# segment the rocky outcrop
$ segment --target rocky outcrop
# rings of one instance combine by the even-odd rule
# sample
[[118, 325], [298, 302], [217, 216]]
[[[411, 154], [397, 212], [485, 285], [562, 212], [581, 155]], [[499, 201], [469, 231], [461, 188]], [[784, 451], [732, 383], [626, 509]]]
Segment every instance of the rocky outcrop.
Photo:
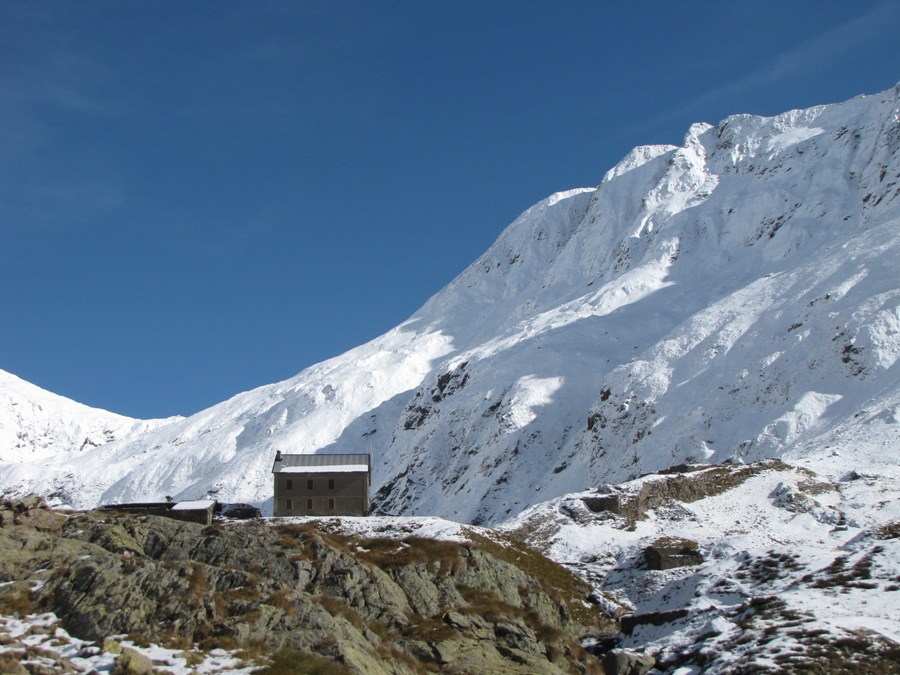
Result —
[[59, 533], [62, 525], [66, 520], [66, 516], [48, 509], [42, 497], [32, 494], [15, 501], [0, 503], [0, 526], [23, 525], [42, 532]]
[[651, 670], [655, 664], [655, 659], [651, 656], [622, 649], [613, 649], [605, 655], [603, 662], [606, 671], [606, 675], [643, 675]]
[[593, 513], [608, 513], [623, 517], [628, 524], [644, 519], [648, 511], [667, 505], [674, 501], [689, 503], [722, 493], [739, 485], [751, 477], [764, 471], [776, 469], [788, 469], [787, 465], [779, 460], [768, 460], [748, 465], [679, 465], [662, 472], [626, 484], [604, 485], [597, 489], [596, 493], [582, 498], [584, 505]]
[[[154, 516], [103, 512], [55, 514], [41, 504], [5, 503], [0, 538], [0, 590], [0, 615], [53, 611], [71, 635], [99, 642], [108, 636], [126, 634], [135, 641], [200, 649], [250, 647], [302, 669], [316, 658], [357, 673], [468, 672], [546, 673], [601, 672], [599, 663], [579, 646], [578, 636], [603, 632], [601, 613], [585, 602], [591, 591], [572, 575], [527, 548], [473, 534], [470, 542], [460, 543], [420, 538], [370, 539], [343, 535], [323, 521], [291, 525], [262, 521], [202, 525]], [[63, 521], [55, 530], [33, 525], [49, 521], [50, 516]]]

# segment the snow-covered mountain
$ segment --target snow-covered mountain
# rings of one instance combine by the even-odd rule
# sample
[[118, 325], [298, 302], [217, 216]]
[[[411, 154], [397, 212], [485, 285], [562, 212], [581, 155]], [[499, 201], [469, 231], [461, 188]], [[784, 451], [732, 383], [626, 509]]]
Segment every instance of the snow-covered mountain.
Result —
[[27, 462], [45, 462], [59, 454], [72, 456], [114, 441], [133, 437], [181, 418], [141, 421], [87, 406], [46, 391], [0, 369], [0, 465]]
[[[53, 460], [6, 447], [0, 457], [0, 489], [15, 492], [39, 491], [79, 508], [112, 501], [217, 495], [220, 499], [270, 505], [272, 459], [275, 452], [372, 452], [375, 504], [386, 513], [439, 515], [462, 521], [496, 523], [544, 500], [687, 462], [747, 462], [769, 457], [818, 462], [822, 471], [837, 473], [858, 465], [895, 464], [900, 433], [900, 267], [900, 85], [884, 93], [767, 118], [743, 115], [689, 128], [682, 146], [639, 146], [607, 173], [599, 186], [556, 194], [525, 211], [487, 252], [403, 324], [371, 342], [305, 370], [292, 379], [244, 393], [195, 415], [87, 448], [80, 430]], [[3, 427], [32, 439], [39, 427], [35, 417], [21, 414]]]

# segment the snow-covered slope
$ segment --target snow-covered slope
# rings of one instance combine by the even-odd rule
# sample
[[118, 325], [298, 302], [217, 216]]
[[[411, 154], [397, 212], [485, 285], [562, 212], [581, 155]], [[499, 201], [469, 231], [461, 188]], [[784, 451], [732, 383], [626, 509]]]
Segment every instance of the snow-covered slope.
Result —
[[0, 464], [11, 464], [29, 462], [44, 462], [56, 455], [76, 455], [109, 442], [133, 437], [178, 419], [141, 421], [83, 405], [66, 398], [50, 393], [0, 369]]
[[[668, 673], [833, 672], [887, 673], [896, 670], [900, 625], [896, 599], [900, 588], [900, 471], [897, 466], [882, 466], [878, 472], [849, 472], [837, 481], [824, 480], [808, 469], [770, 460], [764, 464], [688, 468], [688, 472], [646, 476], [624, 484], [558, 498], [529, 509], [504, 526], [593, 583], [599, 600], [611, 614], [622, 616], [622, 630], [614, 645], [654, 655], [658, 670]], [[620, 514], [603, 509], [627, 504]], [[668, 555], [662, 565], [653, 553]], [[634, 519], [641, 501], [644, 513]]]
[[236, 396], [204, 412], [134, 436], [53, 460], [0, 465], [0, 488], [58, 494], [75, 506], [162, 496], [190, 498], [213, 493], [224, 499], [265, 504], [271, 497], [270, 468], [274, 452], [371, 452], [375, 503], [386, 513], [439, 515], [466, 521], [495, 523], [545, 499], [684, 462], [813, 457], [830, 445], [836, 473], [855, 463], [896, 463], [900, 393], [896, 364], [900, 351], [900, 86], [884, 93], [767, 118], [744, 115], [690, 127], [682, 146], [638, 147], [607, 173], [599, 187], [556, 194], [524, 212], [485, 254], [404, 323], [385, 335], [288, 380]]

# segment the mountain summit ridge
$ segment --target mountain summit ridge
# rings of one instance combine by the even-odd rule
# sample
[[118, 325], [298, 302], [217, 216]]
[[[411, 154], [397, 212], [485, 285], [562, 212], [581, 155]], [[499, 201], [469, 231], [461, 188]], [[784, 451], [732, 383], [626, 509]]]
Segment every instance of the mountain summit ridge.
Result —
[[823, 454], [823, 444], [863, 453], [873, 463], [896, 461], [887, 448], [897, 440], [900, 387], [893, 368], [900, 355], [900, 280], [895, 270], [900, 244], [900, 85], [886, 92], [767, 118], [743, 114], [691, 126], [681, 146], [638, 146], [606, 173], [599, 186], [558, 193], [532, 206], [503, 231], [491, 248], [405, 322], [375, 340], [307, 369], [288, 380], [245, 392], [195, 415], [91, 448], [59, 447], [51, 462], [3, 459], [0, 488], [13, 492], [37, 491], [79, 508], [107, 502], [207, 495], [270, 506], [272, 458], [275, 452], [371, 452], [375, 505], [390, 514], [435, 514], [466, 522], [495, 523], [547, 499], [686, 462], [741, 462], [783, 456], [846, 470]]

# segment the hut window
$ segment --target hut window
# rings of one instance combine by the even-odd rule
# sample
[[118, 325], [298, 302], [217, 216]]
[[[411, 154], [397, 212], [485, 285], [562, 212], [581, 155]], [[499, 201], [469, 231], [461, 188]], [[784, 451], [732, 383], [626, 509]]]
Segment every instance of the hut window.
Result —
[[328, 486], [329, 490], [333, 490], [335, 486], [335, 483], [334, 479], [329, 479], [329, 481]]
[[290, 479], [286, 481], [286, 488], [288, 491], [292, 491], [293, 487], [293, 481]]
[[308, 499], [307, 502], [307, 510], [313, 510], [313, 501], [312, 499]]
[[286, 510], [288, 511], [292, 511], [293, 504], [291, 499], [287, 499], [286, 502]]
[[334, 510], [335, 506], [335, 502], [334, 499], [329, 499], [328, 502], [328, 509], [330, 510]]
[[313, 490], [313, 481], [314, 480], [310, 479], [308, 480], [307, 481], [307, 489], [309, 490]]

